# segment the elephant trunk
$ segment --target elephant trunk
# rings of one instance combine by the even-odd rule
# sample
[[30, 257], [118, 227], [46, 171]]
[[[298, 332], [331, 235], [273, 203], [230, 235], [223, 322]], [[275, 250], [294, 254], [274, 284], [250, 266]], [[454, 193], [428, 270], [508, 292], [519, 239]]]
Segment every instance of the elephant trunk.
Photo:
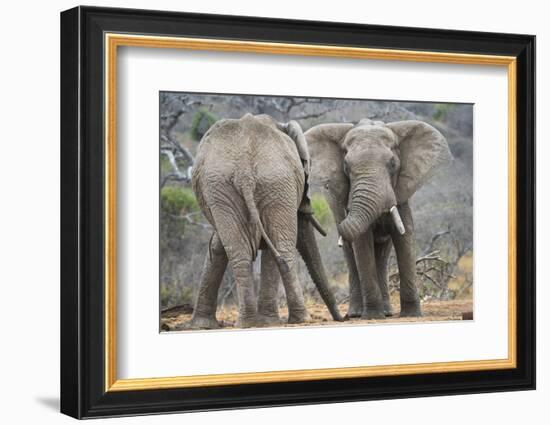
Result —
[[321, 225], [313, 215], [314, 214], [308, 214], [308, 218], [311, 223], [316, 230], [324, 237], [328, 236], [327, 235], [327, 232]]
[[365, 232], [372, 223], [382, 212], [387, 200], [380, 184], [377, 184], [377, 180], [373, 174], [359, 179], [352, 184], [352, 189], [350, 193], [350, 210], [348, 215], [342, 222], [338, 224], [338, 232], [345, 241], [352, 242]]
[[322, 298], [330, 312], [334, 321], [342, 321], [343, 319], [339, 311], [337, 303], [333, 294], [329, 286], [326, 274], [321, 258], [315, 237], [312, 225], [306, 214], [298, 213], [298, 229], [297, 248], [305, 263], [309, 273], [319, 292]]

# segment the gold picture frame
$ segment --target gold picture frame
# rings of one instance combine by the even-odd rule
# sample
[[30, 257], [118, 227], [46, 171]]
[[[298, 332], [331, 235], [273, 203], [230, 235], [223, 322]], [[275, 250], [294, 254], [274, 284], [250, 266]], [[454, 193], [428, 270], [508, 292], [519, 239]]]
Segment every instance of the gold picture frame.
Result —
[[[106, 196], [105, 257], [106, 270], [105, 281], [105, 336], [105, 391], [144, 390], [276, 382], [402, 375], [424, 373], [457, 372], [504, 369], [516, 367], [516, 265], [515, 261], [516, 255], [516, 138], [515, 128], [516, 106], [516, 58], [511, 56], [500, 56], [403, 50], [398, 50], [274, 43], [136, 35], [105, 33], [105, 70], [107, 83], [105, 87], [106, 113], [105, 147], [107, 168], [105, 192]], [[508, 203], [509, 250], [508, 277], [508, 358], [504, 359], [431, 363], [283, 371], [170, 377], [165, 378], [116, 379], [116, 178], [116, 122], [117, 52], [119, 47], [139, 47], [218, 51], [349, 58], [368, 60], [393, 60], [407, 62], [426, 62], [507, 67], [508, 77]]]

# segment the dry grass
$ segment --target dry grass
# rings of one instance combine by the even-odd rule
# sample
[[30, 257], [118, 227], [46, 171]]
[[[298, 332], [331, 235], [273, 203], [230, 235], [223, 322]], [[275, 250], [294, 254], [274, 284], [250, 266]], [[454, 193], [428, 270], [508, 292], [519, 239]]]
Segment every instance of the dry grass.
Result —
[[462, 298], [471, 298], [473, 294], [473, 286], [472, 282], [473, 268], [473, 253], [470, 251], [459, 259], [457, 263], [457, 268], [455, 272], [455, 277], [450, 279], [448, 283], [448, 288], [457, 291], [457, 297]]
[[[282, 322], [278, 327], [299, 327], [333, 325], [344, 326], [348, 325], [382, 323], [424, 322], [462, 320], [462, 314], [473, 311], [473, 304], [471, 299], [459, 299], [461, 300], [441, 301], [427, 301], [422, 303], [423, 317], [401, 318], [397, 314], [384, 320], [368, 320], [354, 319], [344, 322], [334, 322], [324, 304], [311, 304], [307, 306], [312, 320], [304, 324], [292, 325], [286, 323], [288, 312], [286, 308], [281, 308], [280, 311]], [[170, 331], [187, 330], [186, 324], [190, 321], [191, 313], [186, 307], [179, 310], [166, 312], [161, 315], [161, 322], [163, 331]], [[237, 307], [235, 306], [230, 308], [220, 309], [217, 314], [217, 318], [224, 329], [229, 329], [236, 328], [235, 324], [237, 317]], [[399, 312], [399, 301], [394, 301], [393, 306], [394, 312]], [[347, 304], [343, 304], [339, 307], [343, 316], [346, 312], [347, 308]]]

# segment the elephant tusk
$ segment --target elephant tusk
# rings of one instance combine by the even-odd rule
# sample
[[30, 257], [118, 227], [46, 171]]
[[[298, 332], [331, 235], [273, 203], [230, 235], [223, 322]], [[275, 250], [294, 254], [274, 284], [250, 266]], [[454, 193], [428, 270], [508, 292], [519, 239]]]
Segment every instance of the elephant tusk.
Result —
[[327, 232], [323, 228], [321, 225], [311, 213], [308, 217], [309, 220], [312, 224], [315, 229], [324, 237], [328, 236], [327, 235]]
[[398, 209], [395, 205], [391, 207], [389, 211], [392, 218], [393, 222], [397, 229], [400, 235], [404, 235], [405, 233], [405, 228], [399, 213]]

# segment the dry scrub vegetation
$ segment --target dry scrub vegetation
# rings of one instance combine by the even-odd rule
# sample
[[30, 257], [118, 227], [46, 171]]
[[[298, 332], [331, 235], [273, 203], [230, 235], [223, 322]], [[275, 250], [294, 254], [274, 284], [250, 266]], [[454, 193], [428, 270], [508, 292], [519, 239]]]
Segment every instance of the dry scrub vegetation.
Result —
[[[189, 173], [199, 140], [212, 124], [221, 118], [238, 118], [248, 112], [253, 114], [266, 113], [283, 122], [297, 119], [304, 131], [322, 122], [358, 122], [362, 117], [388, 122], [409, 119], [423, 120], [438, 128], [447, 138], [454, 160], [436, 173], [411, 199], [415, 228], [418, 284], [424, 311], [423, 321], [460, 319], [464, 312], [472, 311], [473, 273], [472, 209], [473, 205], [472, 124], [472, 105], [457, 104], [418, 103], [254, 96], [208, 95], [162, 92], [160, 98], [160, 275], [161, 324], [164, 330], [180, 329], [190, 317], [212, 228], [203, 218], [190, 186]], [[338, 302], [345, 314], [348, 298], [348, 275], [342, 251], [337, 245], [337, 236], [332, 216], [325, 199], [312, 188], [312, 205], [317, 218], [329, 232], [325, 238], [318, 236], [318, 243], [328, 276]], [[297, 269], [314, 325], [333, 324], [301, 259]], [[231, 271], [227, 270], [219, 292], [217, 317], [229, 328], [234, 323], [237, 303]], [[395, 313], [399, 312], [399, 279], [395, 257], [392, 252], [389, 267], [389, 280]], [[281, 287], [279, 297], [281, 317], [286, 315], [284, 293]], [[259, 286], [259, 258], [254, 265], [256, 285]], [[419, 320], [415, 319], [400, 319], [395, 316], [384, 322]]]

